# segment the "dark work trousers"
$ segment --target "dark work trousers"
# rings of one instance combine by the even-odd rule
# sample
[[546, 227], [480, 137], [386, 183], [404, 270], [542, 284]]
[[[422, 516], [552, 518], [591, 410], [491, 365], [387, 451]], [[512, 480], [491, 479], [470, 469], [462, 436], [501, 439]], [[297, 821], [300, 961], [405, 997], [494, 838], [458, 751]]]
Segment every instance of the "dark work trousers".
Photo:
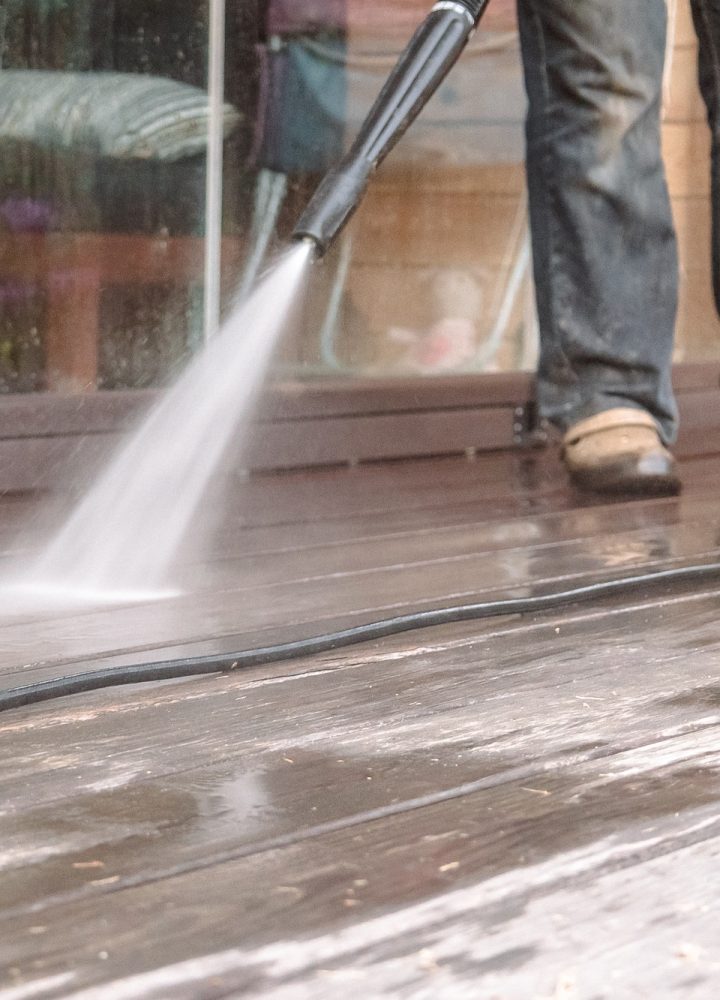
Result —
[[[678, 415], [669, 378], [677, 300], [677, 252], [660, 147], [660, 116], [666, 36], [666, 0], [518, 0], [519, 25], [529, 107], [526, 127], [529, 203], [541, 344], [538, 374], [538, 396], [541, 414], [563, 430], [579, 420], [616, 406], [643, 408], [654, 417], [665, 442], [674, 440]], [[694, 20], [700, 41], [700, 79], [713, 134], [712, 173], [715, 211], [713, 244], [716, 299], [720, 300], [720, 229], [717, 216], [720, 193], [718, 134], [720, 127], [720, 0], [692, 0]]]

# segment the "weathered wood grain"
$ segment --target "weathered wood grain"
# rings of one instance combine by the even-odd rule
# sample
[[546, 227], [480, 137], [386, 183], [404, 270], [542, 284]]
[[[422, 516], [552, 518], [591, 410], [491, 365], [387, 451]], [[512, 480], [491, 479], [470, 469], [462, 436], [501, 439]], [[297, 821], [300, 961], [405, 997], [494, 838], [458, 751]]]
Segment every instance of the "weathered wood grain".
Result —
[[[717, 589], [709, 585], [616, 598], [552, 613], [449, 626], [242, 674], [107, 691], [0, 715], [0, 997], [274, 997], [511, 997], [708, 997], [719, 981], [714, 873], [720, 848], [720, 688]], [[490, 455], [474, 463], [447, 460], [256, 478], [234, 492], [210, 556], [193, 565], [204, 586], [175, 603], [0, 624], [0, 659], [4, 685], [61, 672], [95, 650], [108, 664], [136, 661], [142, 645], [164, 655], [226, 648], [230, 644], [457, 598], [584, 581], [655, 564], [713, 557], [720, 542], [716, 487], [720, 465], [709, 459], [688, 462], [684, 497], [627, 503], [577, 499], [545, 458], [521, 463]], [[8, 545], [25, 499], [6, 503]]]

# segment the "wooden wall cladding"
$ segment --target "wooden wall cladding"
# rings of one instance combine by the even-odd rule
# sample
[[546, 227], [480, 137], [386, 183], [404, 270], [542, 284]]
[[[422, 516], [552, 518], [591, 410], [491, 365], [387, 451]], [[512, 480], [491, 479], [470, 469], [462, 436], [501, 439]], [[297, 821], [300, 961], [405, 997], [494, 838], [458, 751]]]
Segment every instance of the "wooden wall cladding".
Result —
[[[533, 382], [526, 373], [427, 379], [388, 379], [286, 384], [273, 387], [262, 401], [246, 448], [227, 454], [224, 470], [243, 468], [263, 470], [519, 448], [538, 445], [526, 432], [531, 425]], [[0, 398], [0, 491], [74, 490], [107, 455], [153, 403], [155, 392], [103, 392], [83, 396], [17, 395]], [[676, 368], [675, 383], [681, 414], [681, 434], [676, 449], [681, 456], [720, 452], [720, 364]]]
[[[346, 383], [289, 384], [271, 389], [261, 404], [246, 447], [227, 454], [225, 468], [274, 469], [508, 448], [519, 442], [520, 411], [532, 395], [528, 376], [480, 378], [358, 381], [354, 386]], [[42, 395], [10, 396], [0, 400], [0, 491], [72, 489], [80, 476], [85, 482], [88, 474], [152, 404], [154, 392], [109, 392], [78, 396]]]
[[[426, 0], [395, 0], [387, 4], [372, 0], [346, 0], [346, 14], [348, 30], [351, 36], [382, 33], [398, 39], [400, 45], [407, 38], [428, 13], [432, 5]], [[515, 22], [515, 0], [495, 0], [490, 5], [481, 22], [481, 30], [512, 30]]]
[[720, 355], [720, 328], [712, 292], [710, 257], [711, 228], [710, 191], [710, 138], [705, 108], [697, 86], [697, 40], [692, 22], [688, 0], [677, 0], [671, 5], [669, 71], [666, 82], [663, 115], [663, 149], [678, 240], [680, 279], [675, 358], [679, 362], [717, 359]]

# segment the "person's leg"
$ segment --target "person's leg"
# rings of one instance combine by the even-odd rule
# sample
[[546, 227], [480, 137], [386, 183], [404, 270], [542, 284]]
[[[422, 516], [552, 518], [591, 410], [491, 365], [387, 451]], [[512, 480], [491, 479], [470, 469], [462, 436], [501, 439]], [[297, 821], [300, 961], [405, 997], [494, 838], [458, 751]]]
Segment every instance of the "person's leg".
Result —
[[700, 89], [706, 105], [711, 135], [712, 246], [713, 285], [716, 307], [720, 314], [720, 0], [691, 0], [692, 15], [699, 42], [698, 74]]
[[670, 374], [677, 293], [676, 245], [660, 149], [660, 109], [666, 26], [665, 0], [644, 0], [640, 3], [609, 3], [605, 0], [517, 0], [529, 111], [527, 119], [527, 169], [534, 263], [541, 338], [538, 389], [540, 413], [563, 431], [613, 408], [644, 410], [653, 418], [665, 443], [674, 440], [677, 419]]

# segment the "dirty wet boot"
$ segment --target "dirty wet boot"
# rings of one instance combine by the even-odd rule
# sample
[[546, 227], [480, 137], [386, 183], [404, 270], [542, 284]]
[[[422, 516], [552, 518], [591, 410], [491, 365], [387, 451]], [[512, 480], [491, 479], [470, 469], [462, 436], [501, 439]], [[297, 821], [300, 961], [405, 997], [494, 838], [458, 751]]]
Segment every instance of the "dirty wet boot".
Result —
[[680, 492], [680, 482], [674, 458], [661, 441], [655, 422], [649, 414], [641, 410], [630, 408], [615, 408], [578, 422], [567, 431], [562, 442], [562, 458], [573, 483], [581, 489], [603, 493], [645, 495], [668, 495]]

